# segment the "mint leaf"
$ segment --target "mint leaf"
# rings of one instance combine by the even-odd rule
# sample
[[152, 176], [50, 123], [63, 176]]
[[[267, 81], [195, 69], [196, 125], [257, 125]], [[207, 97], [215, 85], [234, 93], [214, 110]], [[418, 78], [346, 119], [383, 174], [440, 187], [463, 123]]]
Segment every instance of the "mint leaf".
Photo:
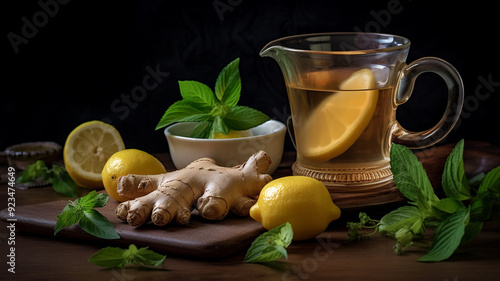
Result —
[[452, 214], [436, 229], [430, 250], [422, 257], [417, 261], [426, 262], [438, 262], [449, 258], [454, 252], [460, 244], [464, 235], [466, 225], [469, 219], [469, 210], [464, 207]]
[[111, 268], [122, 268], [128, 265], [133, 264], [140, 266], [162, 266], [166, 257], [165, 255], [162, 255], [150, 250], [146, 247], [143, 247], [139, 249], [133, 244], [131, 244], [128, 249], [124, 249], [116, 247], [107, 247], [100, 250], [90, 257], [88, 261], [94, 264], [102, 267]]
[[42, 160], [37, 160], [37, 161], [27, 167], [25, 171], [20, 172], [19, 176], [16, 181], [18, 183], [30, 183], [43, 176], [46, 172], [47, 168], [45, 162]]
[[442, 178], [442, 182], [443, 188], [447, 197], [456, 199], [461, 201], [470, 199], [471, 197], [468, 179], [467, 178], [465, 172], [463, 157], [464, 143], [463, 139], [457, 143], [457, 144], [448, 157], [445, 165]]
[[54, 235], [55, 235], [61, 230], [67, 227], [69, 227], [75, 224], [80, 220], [83, 215], [83, 213], [76, 203], [70, 201], [65, 207], [61, 213], [57, 216], [57, 219], [56, 224], [54, 230]]
[[139, 264], [151, 266], [162, 266], [167, 256], [159, 254], [153, 251], [148, 249], [147, 247], [143, 247], [143, 248], [138, 249], [136, 253], [136, 264]]
[[492, 215], [494, 212], [494, 207], [498, 206], [500, 202], [500, 165], [487, 173], [484, 177], [480, 183], [476, 196], [473, 197], [470, 203], [470, 211], [471, 221], [478, 222], [483, 222], [491, 219]]
[[[417, 207], [411, 206], [404, 206], [392, 211], [381, 218], [380, 222], [379, 231], [382, 234], [388, 234], [393, 236], [402, 228], [407, 227], [408, 229], [413, 227], [419, 220], [423, 220], [423, 215], [421, 211]], [[424, 231], [421, 228], [415, 229], [415, 234], [419, 234]]]
[[286, 247], [287, 247], [291, 244], [293, 236], [293, 231], [290, 223], [287, 222], [262, 234], [253, 241], [245, 256], [244, 262], [261, 263], [273, 261], [282, 257], [283, 256], [287, 257]]
[[471, 200], [470, 205], [470, 213], [471, 221], [479, 222], [483, 222], [489, 220], [490, 220], [491, 215], [493, 207], [498, 203], [498, 199], [497, 195], [496, 195], [491, 192], [483, 192], [478, 194]]
[[82, 216], [79, 222], [80, 227], [86, 232], [97, 237], [104, 239], [119, 239], [120, 237], [109, 220], [97, 211], [93, 209], [83, 211], [84, 216]]
[[47, 180], [53, 185], [53, 189], [58, 193], [70, 197], [76, 197], [78, 194], [77, 189], [79, 188], [75, 182], [67, 172], [64, 166], [58, 165], [52, 165], [51, 169], [45, 168], [43, 176]]
[[481, 182], [479, 186], [479, 188], [477, 192], [479, 194], [484, 193], [489, 191], [494, 193], [498, 195], [499, 193], [500, 195], [500, 166], [497, 167], [488, 172]]
[[54, 230], [54, 235], [56, 235], [60, 230], [78, 223], [81, 228], [88, 233], [97, 237], [105, 239], [118, 239], [120, 237], [109, 220], [97, 211], [92, 208], [97, 207], [102, 207], [107, 203], [109, 196], [102, 193], [98, 193], [94, 190], [86, 195], [77, 199], [73, 202], [71, 201], [64, 207], [62, 211], [57, 217], [57, 221]]
[[463, 203], [457, 199], [453, 198], [444, 198], [438, 201], [437, 201], [432, 204], [432, 215], [436, 218], [442, 221], [459, 209], [465, 207]]
[[55, 191], [65, 196], [72, 197], [76, 197], [78, 194], [77, 190], [77, 186], [73, 179], [71, 177], [65, 170], [63, 173], [58, 174], [51, 178], [51, 182]]
[[107, 247], [100, 250], [90, 257], [88, 261], [94, 264], [102, 267], [111, 268], [121, 268], [125, 266], [125, 260], [123, 256], [126, 250], [116, 247]]
[[107, 203], [109, 199], [109, 196], [107, 194], [103, 193], [97, 193], [96, 192], [97, 196], [95, 200], [95, 203], [93, 207], [95, 208], [100, 207], [104, 207]]
[[191, 134], [191, 137], [196, 138], [209, 138], [210, 134], [210, 133], [212, 130], [213, 123], [211, 122], [201, 122], [195, 126]]
[[214, 123], [213, 121], [211, 132], [212, 134], [218, 132], [216, 133], [228, 134], [229, 130], [228, 126], [226, 124], [223, 119], [219, 116], [216, 116], [214, 119]]
[[239, 57], [222, 69], [216, 81], [215, 88], [215, 93], [219, 101], [226, 105], [231, 106], [235, 106], [238, 102], [240, 98], [241, 86], [241, 80], [239, 70]]
[[483, 222], [477, 222], [469, 221], [469, 222], [465, 227], [465, 229], [463, 237], [462, 236], [461, 244], [468, 242], [474, 239], [481, 231], [483, 226]]
[[224, 116], [224, 120], [228, 127], [234, 130], [246, 130], [252, 128], [261, 124], [271, 119], [265, 114], [255, 109], [249, 107], [243, 106], [234, 106], [230, 108], [228, 113]]
[[206, 85], [202, 83], [195, 81], [178, 81], [180, 91], [184, 101], [188, 102], [192, 105], [199, 109], [203, 110], [205, 109], [209, 109], [214, 106], [217, 102], [216, 96], [210, 88]]
[[393, 143], [390, 152], [390, 163], [395, 182], [398, 189], [412, 204], [417, 204], [419, 201], [419, 194], [423, 195], [424, 199], [430, 202], [439, 200], [435, 194], [429, 179], [422, 165], [414, 154], [406, 147]]
[[210, 120], [209, 109], [201, 109], [197, 108], [190, 103], [184, 100], [176, 102], [169, 107], [160, 120], [155, 129], [157, 130], [172, 124], [176, 122], [197, 122], [206, 121]]
[[[94, 208], [97, 203], [101, 200], [99, 194], [94, 190], [93, 190], [86, 195], [75, 200], [75, 202], [76, 206], [81, 208], [83, 211], [88, 210]], [[103, 196], [107, 196], [109, 195], [103, 194]]]

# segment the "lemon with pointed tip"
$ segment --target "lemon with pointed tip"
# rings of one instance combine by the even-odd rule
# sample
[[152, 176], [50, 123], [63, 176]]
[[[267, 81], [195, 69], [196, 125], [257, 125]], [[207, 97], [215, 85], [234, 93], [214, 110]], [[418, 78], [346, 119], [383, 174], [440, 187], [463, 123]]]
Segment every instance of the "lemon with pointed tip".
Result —
[[304, 156], [314, 161], [322, 162], [337, 157], [346, 151], [359, 137], [369, 123], [374, 113], [378, 99], [379, 91], [375, 89], [376, 85], [376, 80], [370, 69], [362, 69], [355, 72], [340, 84], [339, 91], [332, 94], [321, 102], [308, 118], [302, 130], [307, 130], [303, 135], [298, 143], [299, 149]]
[[99, 121], [90, 121], [81, 124], [71, 131], [67, 138], [64, 146], [63, 155], [65, 167], [68, 173], [78, 186], [94, 189], [103, 189], [101, 173], [104, 166], [109, 157], [116, 152], [125, 149], [125, 146], [119, 132], [112, 126], [106, 123]]
[[339, 218], [341, 214], [340, 209], [333, 203], [328, 190], [324, 184], [317, 180], [306, 176], [289, 176], [276, 179], [265, 185], [261, 191], [257, 202], [250, 210], [250, 216], [254, 219], [259, 222], [268, 230], [287, 222], [291, 223], [294, 233], [293, 240], [297, 241], [310, 239], [325, 231], [329, 223]]

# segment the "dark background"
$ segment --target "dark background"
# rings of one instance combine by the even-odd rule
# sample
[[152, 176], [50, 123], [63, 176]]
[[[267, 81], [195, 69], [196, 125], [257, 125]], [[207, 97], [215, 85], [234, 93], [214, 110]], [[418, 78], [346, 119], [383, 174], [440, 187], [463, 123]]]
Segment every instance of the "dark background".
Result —
[[[270, 58], [262, 58], [258, 55], [263, 46], [270, 41], [284, 36], [306, 33], [344, 31], [379, 32], [399, 34], [412, 40], [408, 62], [424, 56], [436, 56], [451, 62], [461, 74], [465, 85], [466, 102], [462, 116], [454, 131], [443, 142], [455, 142], [462, 138], [469, 140], [481, 140], [500, 145], [499, 129], [500, 113], [500, 72], [498, 68], [498, 15], [496, 6], [480, 2], [388, 0], [380, 1], [259, 1], [244, 0], [172, 1], [120, 1], [43, 0], [39, 1], [11, 1], [3, 3], [0, 14], [2, 35], [1, 48], [2, 86], [0, 104], [0, 151], [15, 143], [31, 141], [55, 141], [62, 145], [70, 131], [80, 123], [91, 120], [103, 120], [112, 124], [119, 130], [127, 147], [141, 149], [151, 152], [168, 152], [168, 147], [162, 131], [155, 131], [155, 126], [169, 105], [180, 99], [177, 80], [197, 80], [213, 88], [219, 71], [237, 56], [241, 58], [242, 96], [239, 103], [261, 110], [276, 120], [285, 120], [289, 110], [283, 78], [276, 62]], [[408, 130], [422, 130], [431, 127], [441, 117], [446, 101], [444, 83], [436, 75], [425, 74], [418, 78], [415, 91], [410, 101], [398, 109], [398, 119]], [[138, 92], [150, 70], [160, 72], [156, 80], [148, 80], [149, 90]], [[13, 33], [24, 38], [23, 42], [12, 43]], [[390, 13], [387, 5], [397, 7], [398, 13]], [[287, 149], [292, 149], [288, 138]]]

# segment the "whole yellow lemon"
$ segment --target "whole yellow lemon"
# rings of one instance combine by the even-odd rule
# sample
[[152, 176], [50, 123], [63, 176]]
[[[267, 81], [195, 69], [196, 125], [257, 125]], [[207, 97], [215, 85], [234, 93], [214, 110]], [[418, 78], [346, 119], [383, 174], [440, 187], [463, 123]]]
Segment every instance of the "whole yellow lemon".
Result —
[[333, 203], [328, 190], [324, 184], [317, 180], [309, 177], [301, 176], [289, 176], [276, 179], [265, 185], [261, 191], [257, 203], [250, 210], [250, 216], [254, 219], [259, 222], [268, 230], [278, 226], [288, 221], [292, 226], [294, 234], [293, 240], [296, 241], [304, 240], [313, 238], [324, 231], [327, 227], [329, 223], [339, 218], [341, 213], [340, 209]]
[[157, 158], [150, 154], [141, 150], [135, 149], [125, 149], [115, 153], [107, 160], [102, 171], [102, 179], [105, 189], [110, 197], [120, 202], [127, 201], [117, 193], [117, 180], [120, 176], [124, 176], [129, 174], [150, 175], [166, 173], [166, 170], [164, 166]]

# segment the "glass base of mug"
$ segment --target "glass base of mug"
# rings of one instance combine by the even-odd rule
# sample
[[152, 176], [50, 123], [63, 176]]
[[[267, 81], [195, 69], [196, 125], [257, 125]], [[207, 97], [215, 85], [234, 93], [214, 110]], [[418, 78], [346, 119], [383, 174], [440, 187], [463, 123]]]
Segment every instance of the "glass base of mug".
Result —
[[383, 168], [368, 170], [370, 169], [313, 169], [302, 166], [299, 162], [294, 162], [292, 166], [293, 175], [300, 175], [314, 178], [325, 184], [329, 191], [333, 201], [339, 208], [343, 209], [377, 205], [396, 202], [404, 200], [404, 197], [396, 188], [389, 165]]

